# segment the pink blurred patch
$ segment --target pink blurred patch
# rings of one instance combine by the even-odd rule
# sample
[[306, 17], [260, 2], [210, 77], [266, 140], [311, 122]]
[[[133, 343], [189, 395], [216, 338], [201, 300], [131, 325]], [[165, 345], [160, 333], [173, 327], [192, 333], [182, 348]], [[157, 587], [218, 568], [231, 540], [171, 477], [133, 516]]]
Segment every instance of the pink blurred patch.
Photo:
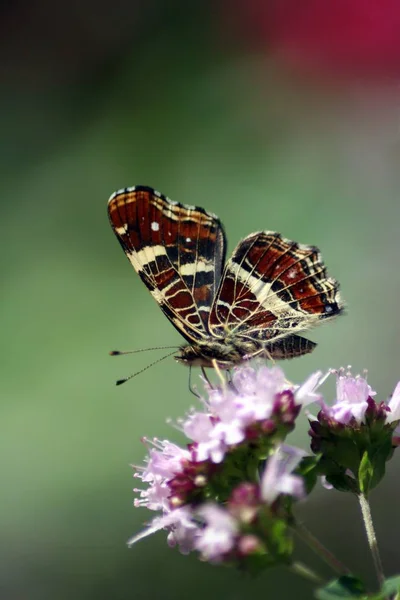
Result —
[[248, 40], [258, 46], [262, 44], [267, 52], [285, 62], [287, 66], [302, 74], [335, 76], [342, 77], [392, 78], [400, 76], [400, 0], [236, 0], [236, 10], [232, 12], [232, 3], [229, 4], [231, 18], [237, 17], [237, 21]]

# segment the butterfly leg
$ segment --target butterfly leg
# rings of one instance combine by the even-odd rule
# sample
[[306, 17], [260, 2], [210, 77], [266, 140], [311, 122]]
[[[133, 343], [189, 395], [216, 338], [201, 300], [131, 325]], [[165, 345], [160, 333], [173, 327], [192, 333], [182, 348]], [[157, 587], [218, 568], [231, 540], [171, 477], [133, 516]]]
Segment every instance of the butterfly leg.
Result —
[[243, 357], [245, 361], [246, 360], [250, 360], [257, 357], [258, 356], [264, 357], [271, 361], [272, 364], [276, 364], [276, 362], [274, 358], [268, 350], [267, 348], [261, 348], [261, 349], [254, 353], [255, 354], [250, 354]]
[[192, 375], [192, 368], [190, 364], [189, 369], [189, 375], [188, 386], [189, 390], [193, 395], [199, 399], [200, 397], [200, 395], [194, 387], [192, 387], [191, 377]]
[[229, 369], [225, 370], [227, 383], [229, 388], [235, 392], [237, 395], [239, 392], [235, 385], [233, 381], [232, 371]]
[[213, 389], [214, 389], [212, 384], [209, 379], [204, 367], [202, 365], [201, 368], [202, 374], [205, 380], [212, 390]]
[[277, 364], [276, 363], [275, 359], [273, 357], [267, 349], [263, 349], [263, 353], [266, 357], [269, 361], [270, 360], [273, 365]]

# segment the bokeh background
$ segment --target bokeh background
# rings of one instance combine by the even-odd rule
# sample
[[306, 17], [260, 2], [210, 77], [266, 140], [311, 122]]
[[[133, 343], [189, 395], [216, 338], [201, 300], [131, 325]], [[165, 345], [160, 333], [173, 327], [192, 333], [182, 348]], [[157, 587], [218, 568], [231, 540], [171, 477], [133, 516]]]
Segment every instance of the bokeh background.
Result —
[[[117, 389], [113, 382], [161, 356], [157, 352], [110, 359], [108, 350], [179, 344], [181, 340], [130, 267], [110, 229], [106, 214], [106, 200], [115, 189], [136, 184], [151, 185], [178, 201], [197, 204], [217, 213], [225, 223], [231, 250], [241, 237], [262, 228], [281, 231], [284, 236], [320, 246], [331, 274], [340, 280], [349, 313], [309, 336], [320, 344], [313, 354], [284, 365], [289, 378], [301, 382], [311, 371], [351, 364], [356, 372], [368, 367], [370, 383], [385, 400], [400, 377], [399, 352], [399, 234], [400, 16], [397, 2], [389, 0], [302, 0], [196, 2], [151, 0], [73, 1], [24, 0], [0, 3], [0, 118], [2, 285], [1, 336], [1, 425], [0, 596], [6, 600], [196, 598], [240, 600], [257, 594], [265, 598], [311, 598], [311, 586], [279, 569], [256, 579], [205, 564], [167, 547], [163, 532], [128, 551], [124, 542], [150, 517], [145, 510], [134, 509], [130, 463], [141, 464], [146, 450], [139, 440], [143, 435], [180, 438], [164, 421], [182, 415], [195, 400], [188, 392], [188, 372], [170, 358]], [[373, 574], [355, 499], [320, 488], [298, 509], [302, 519], [349, 567], [373, 584]], [[395, 516], [400, 492], [397, 455], [388, 466], [388, 476], [371, 498], [386, 574], [393, 574], [398, 566], [398, 531]], [[297, 554], [328, 578], [332, 574], [301, 545]], [[304, 419], [290, 441], [307, 449], [307, 424]]]

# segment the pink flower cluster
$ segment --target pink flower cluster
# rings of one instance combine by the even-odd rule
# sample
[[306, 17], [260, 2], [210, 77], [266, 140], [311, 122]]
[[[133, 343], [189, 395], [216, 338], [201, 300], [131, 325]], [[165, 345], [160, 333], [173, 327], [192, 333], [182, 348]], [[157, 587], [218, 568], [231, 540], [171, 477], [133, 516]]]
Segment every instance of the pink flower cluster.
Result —
[[[306, 494], [301, 476], [293, 474], [305, 453], [289, 446], [279, 445], [269, 460], [259, 483], [246, 482], [236, 485], [224, 505], [220, 505], [214, 500], [205, 500], [198, 504], [187, 504], [174, 508], [167, 500], [170, 481], [158, 474], [149, 475], [148, 468], [146, 478], [150, 483], [149, 489], [142, 493], [142, 500], [136, 501], [136, 506], [145, 505], [153, 510], [161, 510], [164, 514], [153, 519], [147, 529], [132, 538], [127, 544], [132, 545], [143, 538], [161, 529], [169, 529], [168, 542], [171, 547], [178, 545], [181, 552], [185, 554], [194, 550], [198, 551], [204, 559], [214, 563], [224, 560], [236, 560], [264, 549], [262, 538], [253, 533], [248, 533], [248, 528], [251, 523], [257, 531], [257, 519], [266, 507], [271, 508], [276, 500], [282, 495], [300, 499]], [[182, 472], [185, 467], [185, 459], [183, 459]], [[159, 502], [154, 502], [156, 495]]]
[[230, 447], [260, 437], [279, 435], [280, 429], [284, 427], [285, 435], [293, 428], [302, 404], [313, 401], [318, 397], [312, 392], [318, 380], [313, 374], [302, 386], [297, 388], [286, 381], [282, 370], [277, 367], [270, 368], [262, 367], [258, 370], [248, 367], [242, 367], [235, 370], [231, 384], [221, 388], [208, 389], [208, 399], [204, 401], [204, 412], [191, 412], [180, 424], [185, 435], [193, 441], [192, 450], [194, 461], [210, 460], [214, 463], [220, 463]]
[[[169, 529], [168, 542], [178, 546], [183, 553], [196, 549], [208, 560], [219, 560], [234, 548], [259, 549], [259, 541], [255, 542], [255, 537], [245, 537], [246, 543], [242, 540], [237, 498], [242, 485], [252, 486], [253, 499], [257, 498], [256, 506], [272, 505], [281, 494], [301, 498], [304, 494], [303, 479], [293, 473], [305, 453], [280, 443], [293, 428], [302, 405], [320, 398], [313, 390], [320, 379], [320, 374], [314, 374], [301, 386], [295, 386], [286, 381], [283, 371], [276, 367], [255, 369], [248, 367], [240, 367], [234, 371], [232, 381], [217, 388], [205, 387], [209, 397], [203, 399], [203, 410], [191, 412], [177, 424], [189, 439], [188, 447], [182, 448], [166, 440], [144, 440], [150, 447], [145, 467], [138, 467], [134, 476], [146, 484], [144, 488], [135, 490], [139, 495], [134, 505], [160, 512], [145, 531], [130, 540], [129, 545], [162, 528]], [[249, 514], [248, 497], [242, 503], [241, 516]], [[261, 480], [259, 476], [259, 465], [267, 459]], [[221, 491], [219, 480], [224, 480], [226, 488]], [[245, 472], [251, 462], [253, 467], [253, 473]], [[251, 514], [255, 517], [257, 512], [252, 507]], [[243, 471], [238, 481], [238, 468]], [[223, 505], [218, 503], [223, 495]]]
[[[145, 466], [136, 468], [135, 477], [141, 480], [143, 487], [135, 490], [138, 495], [134, 503], [136, 507], [144, 507], [158, 513], [145, 530], [132, 538], [129, 545], [161, 529], [167, 529], [169, 546], [178, 546], [182, 553], [198, 551], [204, 559], [213, 562], [234, 562], [256, 554], [271, 555], [271, 544], [280, 547], [280, 542], [269, 537], [268, 528], [274, 529], [273, 520], [281, 519], [279, 530], [286, 537], [286, 525], [294, 519], [291, 510], [294, 502], [309, 493], [318, 475], [337, 483], [337, 489], [356, 491], [356, 472], [349, 481], [349, 470], [346, 459], [341, 467], [341, 437], [348, 439], [355, 432], [355, 444], [361, 443], [360, 461], [370, 442], [375, 449], [389, 446], [385, 461], [390, 458], [390, 441], [396, 435], [400, 416], [400, 383], [388, 404], [373, 401], [375, 393], [364, 378], [343, 370], [313, 373], [300, 387], [289, 383], [279, 367], [255, 369], [244, 365], [235, 369], [231, 380], [217, 387], [206, 384], [201, 411], [192, 410], [176, 424], [188, 438], [187, 447], [181, 447], [167, 440], [144, 439], [149, 451]], [[301, 450], [285, 445], [285, 438], [294, 428], [296, 419], [302, 407], [313, 402], [321, 407], [317, 417], [311, 419], [311, 448], [319, 457], [308, 456]], [[318, 391], [331, 372], [336, 374], [336, 400], [332, 406], [327, 405]], [[316, 473], [306, 482], [306, 478], [313, 467]], [[307, 468], [301, 469], [307, 460]]]

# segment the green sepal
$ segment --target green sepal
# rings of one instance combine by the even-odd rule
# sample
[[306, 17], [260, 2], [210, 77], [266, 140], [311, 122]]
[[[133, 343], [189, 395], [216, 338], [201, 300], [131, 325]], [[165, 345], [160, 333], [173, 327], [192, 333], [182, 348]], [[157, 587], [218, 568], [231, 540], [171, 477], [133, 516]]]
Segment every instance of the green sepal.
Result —
[[[381, 593], [383, 598], [393, 597], [393, 600], [398, 600], [398, 597], [400, 597], [400, 576], [395, 576], [387, 579], [384, 583], [382, 587]], [[394, 596], [395, 593], [398, 596]]]
[[286, 564], [290, 564], [294, 545], [287, 521], [272, 514], [267, 506], [259, 512], [257, 523], [257, 534], [264, 544], [268, 554], [270, 565]]
[[359, 484], [360, 492], [366, 496], [368, 495], [373, 477], [374, 472], [374, 468], [372, 464], [369, 456], [368, 451], [365, 451], [361, 459], [358, 474], [358, 480]]
[[326, 586], [317, 590], [315, 596], [319, 600], [335, 600], [355, 598], [362, 600], [369, 598], [364, 585], [359, 579], [352, 576], [341, 576], [339, 579], [332, 581]]
[[373, 464], [373, 477], [371, 483], [370, 490], [377, 486], [382, 479], [385, 474], [386, 462], [392, 457], [394, 450], [392, 443], [392, 436], [385, 439], [376, 449], [373, 453], [371, 457], [371, 461]]
[[367, 494], [380, 483], [385, 473], [386, 463], [392, 457], [394, 450], [392, 439], [393, 431], [393, 424], [387, 425], [378, 421], [371, 424], [361, 424], [358, 429], [345, 429], [337, 427], [331, 430], [326, 427], [321, 430], [320, 459], [318, 470], [320, 475], [325, 475], [327, 481], [337, 490], [350, 492]]
[[318, 469], [319, 475], [325, 475], [327, 483], [331, 484], [337, 491], [349, 492], [358, 494], [359, 492], [357, 481], [352, 476], [347, 473], [347, 469], [330, 460], [323, 456], [319, 462]]
[[359, 465], [358, 479], [360, 490], [364, 495], [368, 495], [371, 490], [376, 487], [385, 475], [386, 463], [391, 457], [393, 453], [393, 449], [391, 437], [386, 436], [384, 440], [364, 452]]
[[276, 564], [267, 553], [258, 553], [242, 558], [239, 563], [235, 565], [239, 570], [244, 572], [249, 575], [256, 576], [264, 571], [269, 568], [276, 566]]
[[315, 456], [307, 456], [301, 459], [301, 461], [297, 467], [294, 472], [296, 475], [300, 475], [303, 478], [306, 492], [307, 495], [309, 495], [315, 486], [318, 480], [319, 471], [318, 470], [318, 464], [320, 459], [320, 455]]

